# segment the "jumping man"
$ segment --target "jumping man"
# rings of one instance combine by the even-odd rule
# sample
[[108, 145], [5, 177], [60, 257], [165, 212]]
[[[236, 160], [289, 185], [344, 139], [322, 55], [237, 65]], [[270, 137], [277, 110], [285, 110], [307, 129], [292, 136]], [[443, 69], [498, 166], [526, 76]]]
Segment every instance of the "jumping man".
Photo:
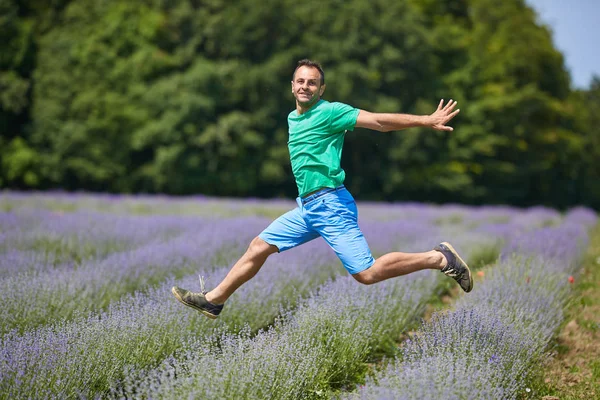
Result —
[[271, 254], [288, 250], [321, 236], [335, 252], [348, 272], [360, 283], [369, 285], [391, 278], [426, 269], [437, 269], [456, 280], [465, 292], [471, 291], [473, 286], [471, 271], [452, 246], [446, 242], [440, 243], [433, 250], [421, 253], [392, 252], [374, 259], [357, 222], [357, 207], [353, 197], [343, 185], [345, 173], [340, 164], [343, 143], [346, 132], [361, 127], [383, 132], [400, 130], [412, 127], [429, 127], [437, 130], [452, 131], [452, 127], [445, 125], [461, 111], [454, 109], [457, 103], [451, 100], [445, 104], [442, 99], [434, 113], [423, 116], [393, 113], [372, 113], [338, 102], [331, 103], [321, 99], [326, 87], [323, 69], [318, 63], [306, 59], [299, 61], [290, 86], [296, 101], [296, 109], [288, 115], [289, 133], [288, 145], [292, 169], [298, 188], [297, 207], [276, 219], [251, 242], [246, 252], [235, 264], [224, 279], [213, 290], [194, 293], [176, 286], [172, 288], [172, 294], [183, 304], [199, 311], [210, 318], [217, 318], [228, 298], [244, 283], [253, 277]]

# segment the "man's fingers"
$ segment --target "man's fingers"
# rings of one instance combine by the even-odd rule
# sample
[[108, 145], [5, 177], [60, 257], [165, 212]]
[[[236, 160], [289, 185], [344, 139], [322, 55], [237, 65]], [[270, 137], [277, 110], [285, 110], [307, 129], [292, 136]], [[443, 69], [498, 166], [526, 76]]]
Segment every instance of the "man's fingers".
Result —
[[460, 111], [460, 109], [458, 109], [456, 110], [450, 114], [448, 116], [448, 120], [449, 120], [455, 117]]
[[444, 124], [449, 121], [457, 115], [460, 111], [460, 109], [453, 110], [457, 106], [457, 102], [451, 99], [444, 106], [444, 101], [442, 98], [435, 113], [439, 119], [440, 123], [432, 126], [435, 130], [449, 131], [453, 131], [453, 128]]
[[443, 109], [444, 111], [449, 112], [457, 105], [457, 102], [451, 99], [446, 105]]
[[453, 131], [453, 128], [449, 126], [443, 125], [436, 125], [432, 127], [437, 130], [448, 131]]

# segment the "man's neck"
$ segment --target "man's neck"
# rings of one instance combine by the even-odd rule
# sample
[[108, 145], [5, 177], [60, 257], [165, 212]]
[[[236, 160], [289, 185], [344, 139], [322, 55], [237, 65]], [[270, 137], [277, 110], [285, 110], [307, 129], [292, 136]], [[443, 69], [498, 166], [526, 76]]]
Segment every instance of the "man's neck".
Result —
[[306, 106], [302, 106], [300, 103], [296, 102], [296, 106], [297, 112], [300, 116], [301, 115], [307, 112], [317, 104], [318, 104], [321, 99], [319, 97], [314, 103]]

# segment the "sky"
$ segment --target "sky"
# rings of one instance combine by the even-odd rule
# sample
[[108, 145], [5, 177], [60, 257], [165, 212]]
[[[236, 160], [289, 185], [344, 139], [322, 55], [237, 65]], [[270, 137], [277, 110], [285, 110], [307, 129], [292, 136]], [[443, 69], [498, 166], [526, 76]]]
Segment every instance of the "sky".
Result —
[[552, 30], [555, 47], [564, 54], [566, 67], [571, 73], [572, 83], [575, 88], [585, 89], [589, 87], [593, 75], [600, 77], [600, 0], [526, 0], [526, 3], [536, 11], [541, 22]]

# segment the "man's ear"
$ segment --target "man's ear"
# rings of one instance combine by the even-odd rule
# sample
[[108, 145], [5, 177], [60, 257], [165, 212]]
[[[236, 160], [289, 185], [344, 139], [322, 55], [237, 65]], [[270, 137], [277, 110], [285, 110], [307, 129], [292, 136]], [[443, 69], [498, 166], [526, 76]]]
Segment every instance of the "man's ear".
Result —
[[326, 86], [327, 85], [323, 84], [320, 89], [319, 94], [319, 96], [320, 98], [323, 94], [326, 88]]

